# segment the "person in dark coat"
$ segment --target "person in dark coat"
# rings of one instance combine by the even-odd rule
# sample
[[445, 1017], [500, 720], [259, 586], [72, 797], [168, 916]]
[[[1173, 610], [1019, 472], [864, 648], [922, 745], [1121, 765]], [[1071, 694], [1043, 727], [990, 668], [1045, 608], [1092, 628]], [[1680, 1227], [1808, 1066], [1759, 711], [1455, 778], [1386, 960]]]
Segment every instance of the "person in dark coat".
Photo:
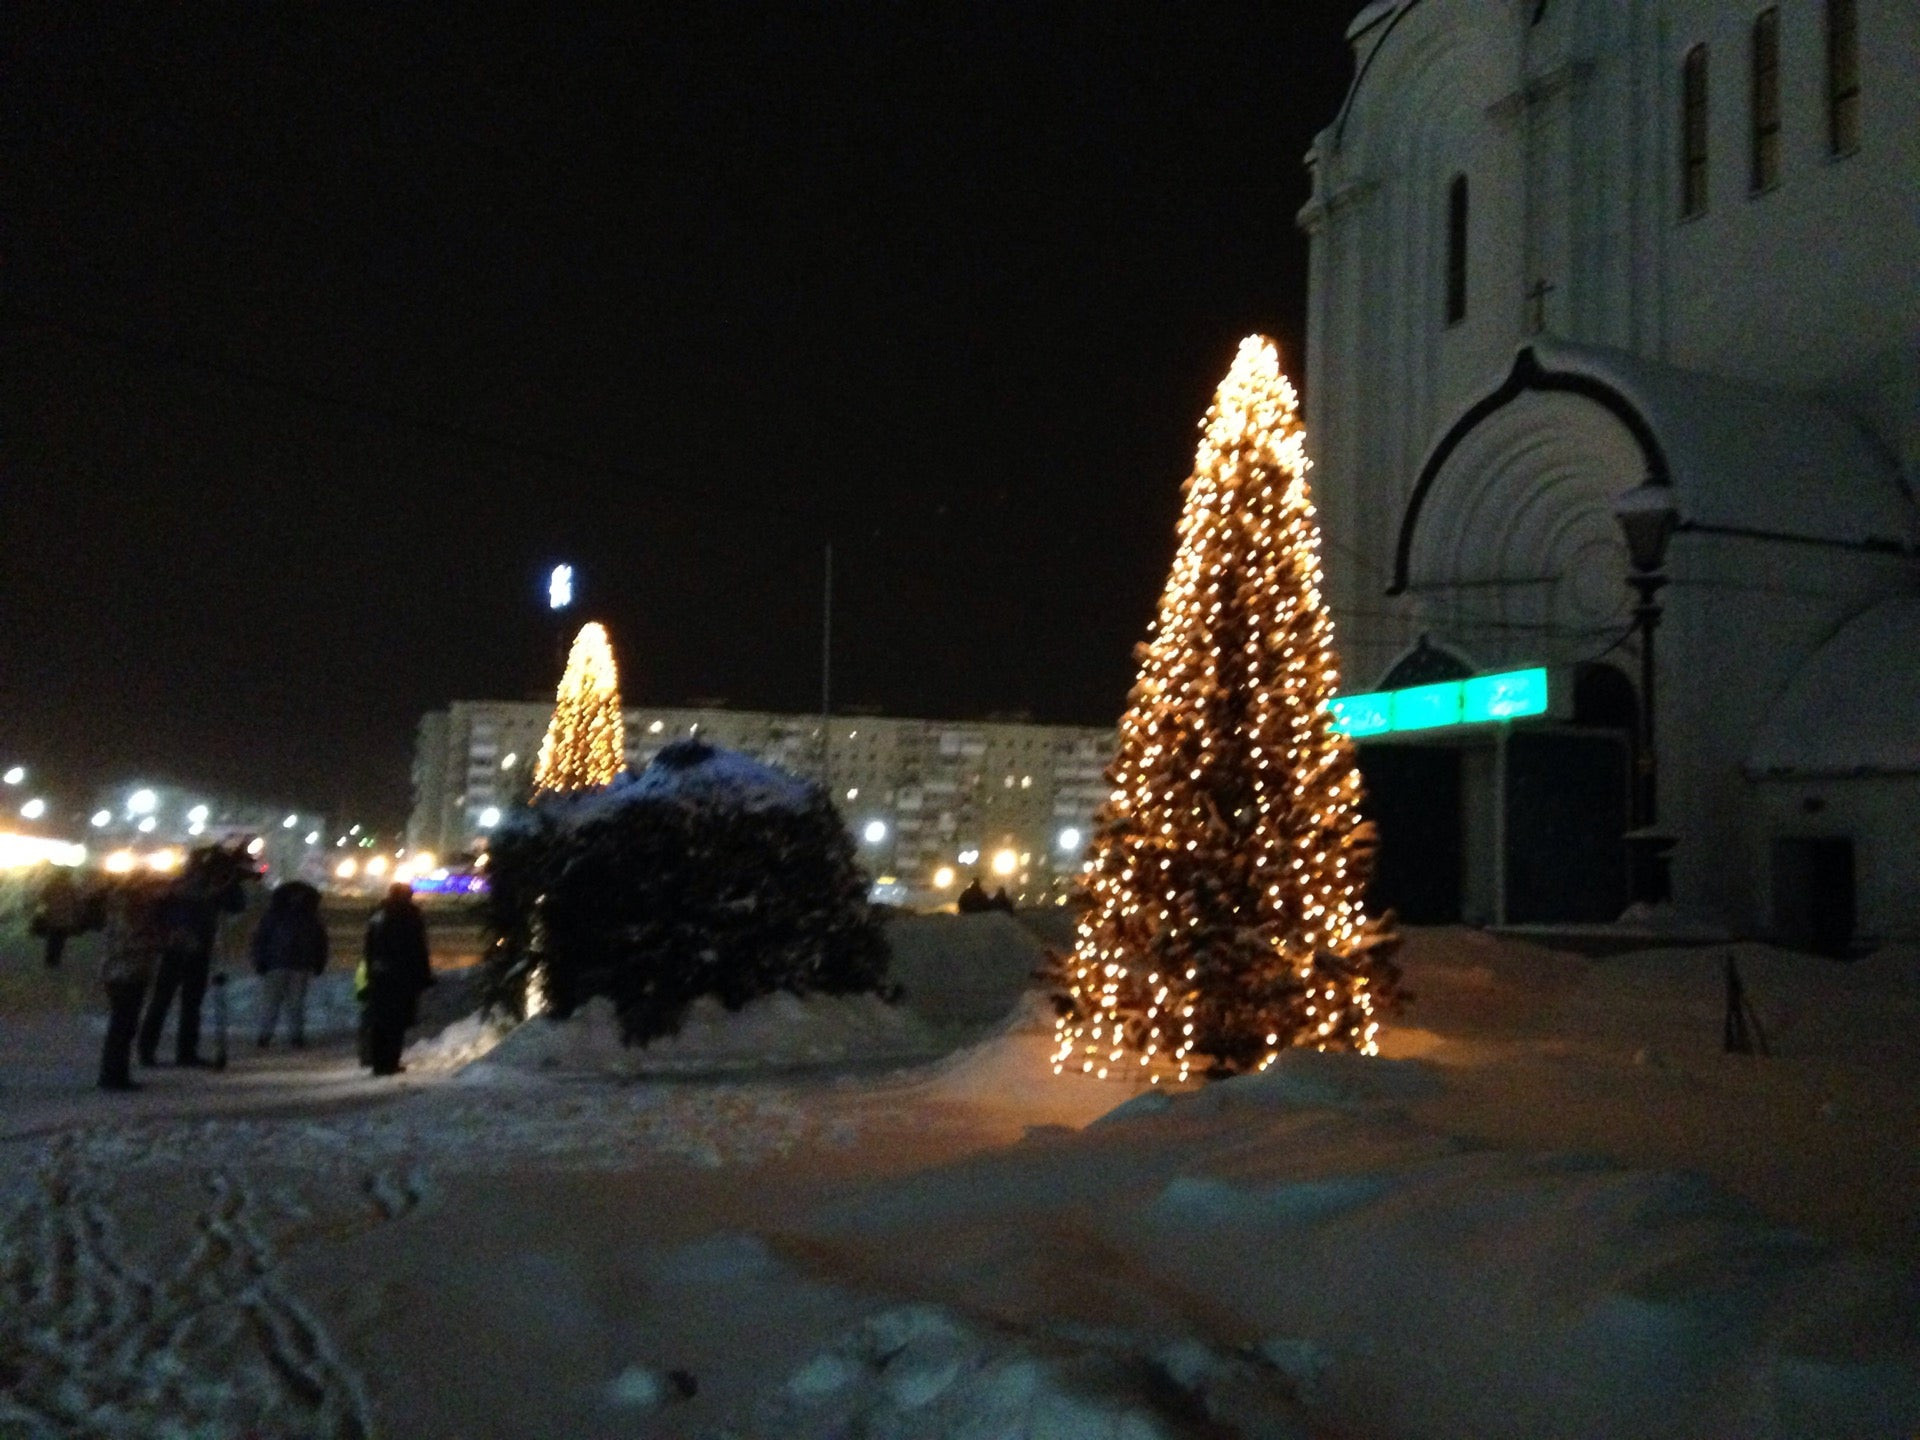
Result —
[[983, 913], [992, 907], [992, 902], [976, 874], [956, 898], [956, 911], [961, 914], [970, 914]]
[[183, 1067], [207, 1065], [198, 1053], [202, 1005], [210, 976], [212, 954], [221, 913], [240, 913], [245, 907], [244, 881], [255, 877], [251, 867], [237, 854], [213, 845], [193, 852], [184, 870], [170, 888], [162, 908], [163, 950], [138, 1038], [138, 1053], [142, 1065], [155, 1066], [160, 1036], [176, 992], [181, 1000], [176, 1034], [176, 1063]]
[[55, 867], [42, 886], [30, 922], [30, 932], [45, 941], [44, 960], [48, 968], [57, 968], [70, 936], [86, 928], [83, 900], [70, 872], [65, 867]]
[[419, 994], [433, 984], [424, 918], [406, 883], [395, 883], [369, 920], [364, 941], [366, 985], [362, 996], [363, 1059], [378, 1077], [402, 1072], [400, 1060], [406, 1030], [415, 1020]]
[[130, 1077], [131, 1052], [146, 990], [157, 966], [163, 941], [162, 910], [165, 898], [165, 883], [139, 875], [116, 884], [107, 896], [101, 977], [108, 995], [109, 1015], [97, 1083], [102, 1090], [128, 1092], [143, 1088]]
[[309, 981], [324, 971], [328, 959], [329, 939], [320, 915], [321, 893], [311, 885], [293, 879], [274, 888], [251, 943], [252, 963], [262, 982], [257, 1045], [264, 1050], [271, 1042], [283, 1007], [287, 1010], [289, 1044], [295, 1048], [303, 1048], [306, 993]]

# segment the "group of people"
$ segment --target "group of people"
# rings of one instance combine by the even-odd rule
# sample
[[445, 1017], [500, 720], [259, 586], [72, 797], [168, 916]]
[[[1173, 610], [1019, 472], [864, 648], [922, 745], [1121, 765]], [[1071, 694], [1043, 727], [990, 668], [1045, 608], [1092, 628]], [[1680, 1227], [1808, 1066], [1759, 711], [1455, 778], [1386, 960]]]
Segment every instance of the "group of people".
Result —
[[[178, 1000], [173, 1063], [181, 1067], [210, 1066], [225, 1060], [202, 1055], [202, 1012], [212, 974], [214, 948], [221, 917], [246, 909], [245, 885], [258, 875], [241, 850], [210, 846], [194, 851], [177, 876], [140, 873], [111, 878], [101, 891], [84, 895], [65, 872], [56, 872], [41, 893], [31, 926], [46, 941], [46, 964], [59, 965], [68, 936], [96, 927], [105, 930], [101, 970], [109, 1011], [97, 1084], [106, 1091], [133, 1091], [142, 1087], [132, 1077], [133, 1059], [154, 1067], [169, 1012]], [[414, 1023], [420, 993], [433, 984], [425, 920], [406, 884], [395, 884], [369, 919], [354, 990], [361, 1006], [359, 1059], [377, 1075], [399, 1074], [406, 1029]], [[285, 1014], [289, 1044], [304, 1046], [307, 986], [329, 963], [329, 943], [317, 888], [291, 879], [275, 887], [250, 941], [250, 959], [261, 981], [256, 1045], [269, 1047]]]
[[974, 914], [997, 910], [1012, 913], [1015, 907], [1004, 886], [990, 896], [976, 874], [956, 898], [956, 910], [962, 914]]

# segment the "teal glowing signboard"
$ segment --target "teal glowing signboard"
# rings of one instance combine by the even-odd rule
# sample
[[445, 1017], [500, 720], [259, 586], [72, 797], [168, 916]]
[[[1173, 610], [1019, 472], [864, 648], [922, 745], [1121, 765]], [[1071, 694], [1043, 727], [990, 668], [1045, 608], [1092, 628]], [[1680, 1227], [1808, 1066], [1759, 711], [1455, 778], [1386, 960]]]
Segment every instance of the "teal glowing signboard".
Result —
[[1542, 667], [1389, 691], [1341, 697], [1332, 701], [1334, 728], [1356, 739], [1383, 734], [1499, 722], [1543, 714], [1548, 710], [1548, 671]]

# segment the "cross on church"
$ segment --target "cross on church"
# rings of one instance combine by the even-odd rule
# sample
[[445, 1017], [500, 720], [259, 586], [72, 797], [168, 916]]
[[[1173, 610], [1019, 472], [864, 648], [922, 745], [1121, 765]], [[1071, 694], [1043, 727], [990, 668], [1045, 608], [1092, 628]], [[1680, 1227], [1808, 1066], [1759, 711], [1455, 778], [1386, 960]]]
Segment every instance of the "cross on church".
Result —
[[1546, 295], [1558, 287], [1542, 278], [1537, 278], [1525, 295], [1531, 305], [1529, 320], [1529, 334], [1538, 334], [1544, 329], [1545, 323], [1544, 301]]

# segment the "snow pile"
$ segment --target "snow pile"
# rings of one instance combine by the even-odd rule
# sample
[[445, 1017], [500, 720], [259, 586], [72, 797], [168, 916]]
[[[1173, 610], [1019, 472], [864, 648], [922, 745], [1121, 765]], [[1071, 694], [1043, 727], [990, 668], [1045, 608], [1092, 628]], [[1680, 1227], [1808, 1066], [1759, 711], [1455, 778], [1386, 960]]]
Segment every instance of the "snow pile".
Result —
[[935, 1052], [936, 1043], [914, 1014], [871, 995], [798, 997], [783, 991], [750, 1002], [737, 1012], [729, 1012], [712, 996], [701, 996], [689, 1009], [680, 1032], [639, 1047], [623, 1044], [619, 1021], [609, 1000], [595, 998], [565, 1021], [538, 1016], [515, 1029], [480, 1061], [476, 1073], [510, 1071], [615, 1077], [748, 1071], [836, 1064], [902, 1063]]
[[959, 1028], [988, 1026], [1006, 1016], [1025, 992], [1039, 983], [1035, 976], [1046, 964], [1046, 947], [1024, 924], [1002, 911], [972, 915], [900, 915], [890, 921], [885, 932], [891, 952], [890, 978], [903, 987], [905, 1003], [930, 1023]]
[[407, 1067], [427, 1072], [460, 1070], [491, 1053], [514, 1028], [512, 1022], [476, 1012], [453, 1022], [436, 1035], [417, 1041], [405, 1050], [403, 1060]]
[[1124, 1336], [1086, 1335], [1036, 1337], [970, 1323], [941, 1305], [909, 1304], [884, 1310], [851, 1327], [791, 1374], [781, 1389], [761, 1405], [752, 1434], [781, 1440], [873, 1435], [902, 1440], [949, 1440], [949, 1436], [1014, 1440], [1171, 1440], [1223, 1433], [1214, 1425], [1240, 1421], [1233, 1431], [1286, 1440], [1309, 1433], [1296, 1423], [1280, 1372], [1228, 1361], [1193, 1342], [1151, 1355], [1127, 1348]]

